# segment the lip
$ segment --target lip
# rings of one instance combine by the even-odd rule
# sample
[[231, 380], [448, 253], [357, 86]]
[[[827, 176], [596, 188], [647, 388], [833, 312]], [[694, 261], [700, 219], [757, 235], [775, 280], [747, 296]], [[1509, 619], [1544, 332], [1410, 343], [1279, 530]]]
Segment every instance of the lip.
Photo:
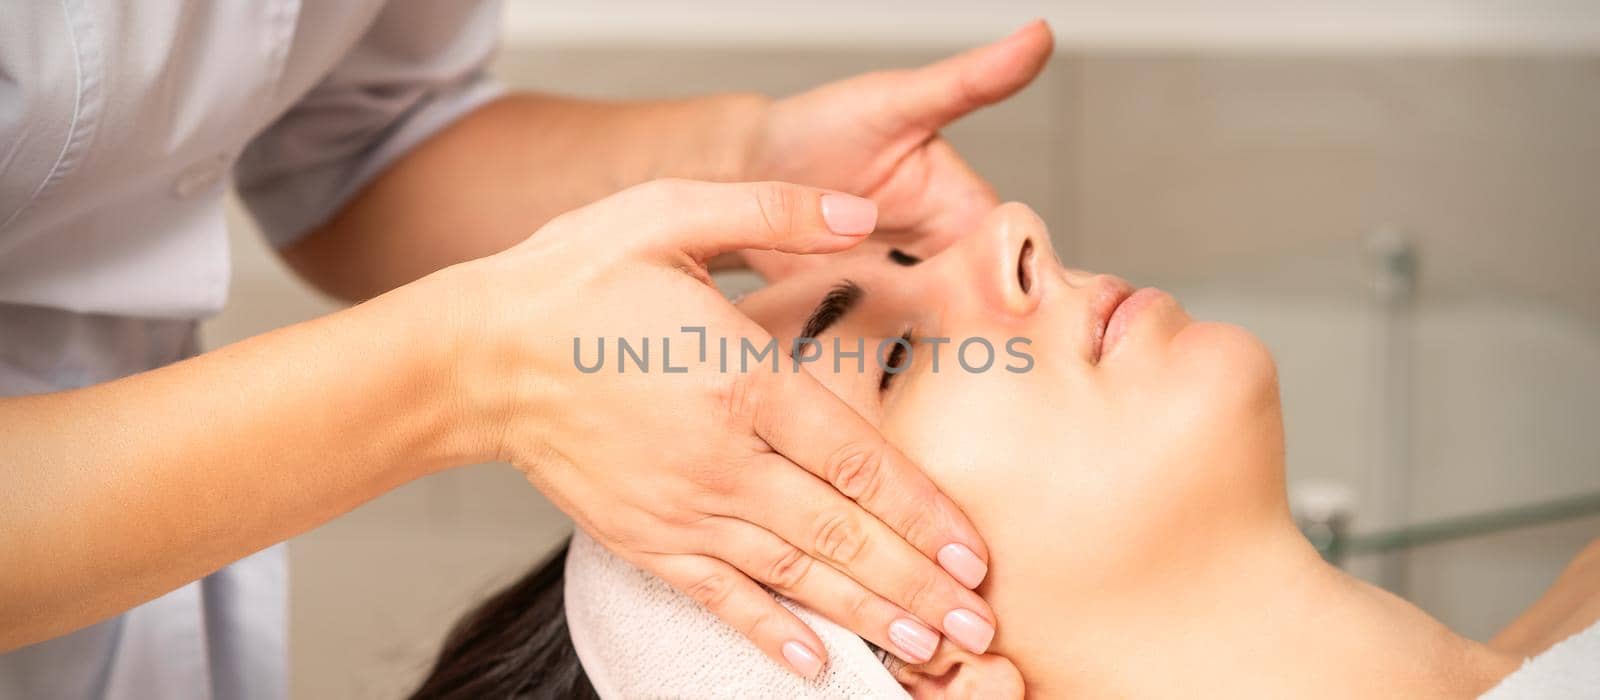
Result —
[[1123, 298], [1106, 319], [1104, 326], [1105, 330], [1100, 345], [1098, 356], [1101, 357], [1113, 350], [1117, 343], [1126, 335], [1139, 314], [1160, 299], [1165, 293], [1158, 289], [1148, 287], [1139, 289]]
[[1090, 339], [1089, 354], [1093, 362], [1098, 362], [1104, 351], [1104, 342], [1112, 319], [1117, 309], [1134, 293], [1134, 289], [1125, 281], [1117, 277], [1102, 274], [1096, 284], [1096, 289], [1090, 300], [1090, 317], [1095, 324]]

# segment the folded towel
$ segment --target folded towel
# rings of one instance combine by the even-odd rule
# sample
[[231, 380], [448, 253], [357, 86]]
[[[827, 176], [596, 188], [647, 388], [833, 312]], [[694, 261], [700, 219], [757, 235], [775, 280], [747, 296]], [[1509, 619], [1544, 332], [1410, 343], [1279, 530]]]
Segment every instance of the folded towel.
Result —
[[1525, 661], [1523, 665], [1482, 696], [1480, 700], [1600, 699], [1600, 621], [1556, 644], [1541, 654]]
[[816, 632], [826, 648], [830, 663], [815, 680], [805, 681], [763, 654], [754, 645], [693, 600], [661, 580], [630, 565], [579, 531], [574, 534], [567, 558], [564, 591], [569, 633], [581, 664], [601, 698], [613, 698], [909, 698], [879, 658], [862, 639], [789, 600], [774, 596]]

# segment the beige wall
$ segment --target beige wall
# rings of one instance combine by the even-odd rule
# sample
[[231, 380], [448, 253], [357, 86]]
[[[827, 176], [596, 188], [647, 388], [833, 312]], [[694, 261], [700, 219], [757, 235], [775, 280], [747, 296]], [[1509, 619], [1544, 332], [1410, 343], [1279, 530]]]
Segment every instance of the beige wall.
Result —
[[1590, 0], [1098, 0], [812, 0], [801, 6], [743, 0], [611, 0], [601, 3], [506, 0], [505, 26], [508, 42], [518, 49], [543, 49], [554, 45], [656, 45], [737, 47], [785, 42], [842, 46], [909, 47], [965, 43], [1002, 35], [1034, 16], [1050, 20], [1062, 47], [1097, 49], [1247, 48], [1254, 49], [1393, 49], [1451, 51], [1513, 48], [1538, 51], [1579, 47], [1600, 48], [1600, 8]]
[[[1115, 272], [1176, 291], [1196, 315], [1239, 322], [1263, 337], [1279, 357], [1288, 426], [1291, 479], [1314, 477], [1345, 482], [1357, 493], [1357, 528], [1372, 528], [1398, 517], [1436, 517], [1600, 488], [1600, 444], [1591, 427], [1600, 415], [1600, 169], [1600, 58], [1588, 54], [1070, 51], [1029, 91], [952, 129], [949, 135], [1006, 197], [1028, 202], [1044, 215], [1068, 264]], [[563, 533], [564, 521], [507, 467], [464, 469], [409, 486], [292, 543], [294, 691], [298, 697], [392, 697], [413, 682], [449, 621], [474, 599], [530, 564]], [[600, 96], [664, 96], [730, 88], [782, 93], [866, 68], [914, 64], [934, 54], [924, 50], [621, 50], [575, 48], [508, 52], [499, 69], [514, 84]], [[1472, 635], [1485, 635], [1538, 592], [1580, 544], [1600, 534], [1600, 521], [1593, 519], [1419, 551], [1409, 559], [1409, 594], [1424, 607]], [[1405, 230], [1420, 243], [1423, 275], [1412, 333], [1414, 349], [1412, 469], [1374, 479], [1377, 317], [1371, 298], [1366, 236], [1383, 225]], [[235, 303], [206, 329], [213, 344], [331, 308], [290, 283], [256, 240], [237, 235]], [[1383, 513], [1374, 481], [1408, 485], [1400, 513]]]

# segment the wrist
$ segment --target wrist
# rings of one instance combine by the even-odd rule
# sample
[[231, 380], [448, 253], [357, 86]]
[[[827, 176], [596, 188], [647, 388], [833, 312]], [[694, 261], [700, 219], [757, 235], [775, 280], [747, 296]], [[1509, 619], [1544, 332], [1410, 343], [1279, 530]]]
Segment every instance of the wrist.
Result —
[[726, 182], [742, 182], [763, 179], [757, 171], [756, 156], [765, 120], [773, 99], [756, 93], [732, 93], [709, 98], [713, 114], [708, 124], [715, 144], [707, 150], [706, 180]]
[[368, 302], [382, 306], [386, 326], [404, 364], [395, 370], [401, 379], [397, 402], [410, 418], [402, 424], [417, 457], [411, 466], [424, 474], [463, 465], [492, 461], [497, 457], [498, 426], [492, 401], [481, 395], [483, 383], [471, 381], [465, 360], [483, 328], [481, 297], [472, 278], [457, 265], [434, 273]]

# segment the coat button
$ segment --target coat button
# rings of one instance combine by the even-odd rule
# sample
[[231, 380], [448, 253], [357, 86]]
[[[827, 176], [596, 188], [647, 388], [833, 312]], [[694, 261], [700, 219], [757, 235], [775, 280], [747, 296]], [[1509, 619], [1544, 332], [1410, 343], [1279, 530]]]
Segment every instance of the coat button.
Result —
[[187, 198], [203, 192], [213, 187], [225, 177], [232, 160], [227, 154], [218, 154], [193, 163], [182, 171], [175, 181], [173, 191], [177, 196]]

